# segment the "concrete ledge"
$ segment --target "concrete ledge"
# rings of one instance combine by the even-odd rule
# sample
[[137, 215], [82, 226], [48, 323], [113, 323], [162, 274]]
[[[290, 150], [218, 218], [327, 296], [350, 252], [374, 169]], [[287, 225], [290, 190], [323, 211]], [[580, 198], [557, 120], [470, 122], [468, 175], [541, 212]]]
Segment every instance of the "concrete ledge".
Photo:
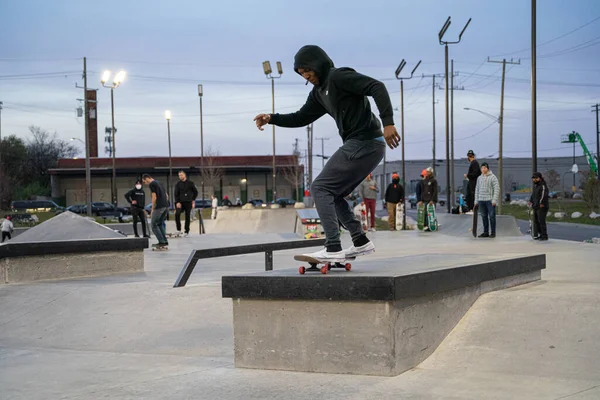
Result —
[[481, 294], [538, 280], [545, 265], [545, 255], [527, 256], [507, 259], [485, 260], [475, 256], [460, 257], [469, 265], [457, 265], [457, 256], [443, 255], [429, 255], [390, 260], [376, 260], [372, 268], [364, 267], [368, 272], [331, 271], [328, 275], [298, 276], [296, 271], [290, 270], [222, 278], [223, 297], [233, 297], [234, 353], [236, 367], [316, 372], [394, 376], [416, 366], [431, 354], [460, 320]]
[[17, 257], [11, 257], [0, 259], [0, 275], [5, 283], [16, 283], [43, 280], [50, 280], [96, 276], [100, 276], [118, 273], [127, 273], [144, 271], [144, 256], [142, 250], [131, 250], [129, 251], [113, 251], [46, 255]]
[[71, 240], [57, 240], [22, 242], [9, 242], [0, 246], [0, 259], [4, 258], [54, 254], [81, 253], [111, 251], [122, 251], [141, 250], [148, 248], [149, 242], [148, 238], [133, 238], [120, 237], [116, 238], [91, 239]]

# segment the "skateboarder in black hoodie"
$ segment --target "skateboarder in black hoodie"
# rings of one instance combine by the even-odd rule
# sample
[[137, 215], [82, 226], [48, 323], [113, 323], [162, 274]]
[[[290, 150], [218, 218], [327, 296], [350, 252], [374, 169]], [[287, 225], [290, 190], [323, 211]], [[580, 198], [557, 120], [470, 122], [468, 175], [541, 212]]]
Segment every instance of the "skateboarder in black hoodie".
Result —
[[131, 212], [133, 219], [133, 228], [135, 237], [139, 237], [137, 228], [137, 224], [138, 220], [141, 222], [143, 237], [150, 237], [147, 235], [146, 218], [146, 214], [144, 209], [145, 203], [145, 193], [142, 187], [142, 182], [139, 180], [137, 180], [133, 189], [129, 191], [125, 194], [125, 198], [131, 205]]
[[475, 191], [478, 177], [481, 175], [480, 165], [476, 159], [473, 150], [469, 150], [467, 154], [467, 158], [470, 164], [469, 166], [468, 173], [464, 175], [468, 180], [468, 190], [466, 198], [467, 206], [469, 210], [467, 211], [473, 211], [475, 203]]
[[538, 235], [534, 240], [548, 240], [546, 218], [549, 208], [549, 194], [547, 185], [541, 173], [535, 172], [532, 177], [534, 185], [530, 199], [528, 204], [533, 208], [534, 216], [534, 222]]
[[185, 171], [179, 171], [179, 177], [180, 181], [176, 184], [174, 191], [174, 195], [176, 206], [175, 220], [177, 232], [181, 234], [181, 224], [180, 217], [183, 210], [185, 213], [185, 236], [189, 236], [191, 211], [195, 208], [195, 200], [198, 195], [198, 191], [194, 183], [188, 180]]
[[[303, 127], [328, 114], [333, 117], [344, 144], [335, 152], [311, 186], [311, 190], [320, 219], [326, 235], [325, 248], [308, 256], [324, 261], [341, 262], [347, 257], [367, 254], [374, 251], [374, 246], [362, 230], [361, 224], [355, 217], [344, 197], [351, 193], [365, 177], [373, 171], [383, 158], [386, 143], [392, 150], [398, 146], [400, 138], [394, 125], [392, 108], [389, 95], [385, 86], [382, 82], [361, 74], [350, 68], [335, 68], [332, 60], [319, 46], [308, 45], [301, 48], [295, 56], [294, 63], [294, 70], [314, 86], [301, 110], [288, 114], [260, 114], [253, 119], [261, 131], [266, 123], [284, 127]], [[340, 223], [349, 230], [354, 245], [344, 251], [341, 246], [340, 235]], [[373, 97], [378, 108], [383, 125], [383, 135], [381, 124], [371, 110], [368, 96]]]

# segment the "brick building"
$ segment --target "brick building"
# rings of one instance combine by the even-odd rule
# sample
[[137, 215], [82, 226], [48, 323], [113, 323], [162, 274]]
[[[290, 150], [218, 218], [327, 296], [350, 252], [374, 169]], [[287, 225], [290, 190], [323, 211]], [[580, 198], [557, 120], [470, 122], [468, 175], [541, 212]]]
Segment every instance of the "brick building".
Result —
[[[200, 193], [198, 198], [202, 198], [202, 183], [204, 177], [204, 199], [210, 199], [213, 193], [221, 200], [226, 194], [233, 203], [239, 197], [244, 203], [250, 199], [260, 199], [267, 202], [272, 201], [272, 156], [219, 156], [205, 157], [203, 178], [200, 167], [201, 157], [172, 157], [172, 185], [178, 181], [177, 172], [181, 170], [186, 172], [189, 179], [195, 183]], [[127, 205], [124, 194], [133, 187], [136, 180], [144, 173], [148, 173], [166, 186], [168, 185], [169, 157], [137, 157], [135, 158], [115, 158], [117, 198], [119, 205]], [[66, 205], [85, 204], [85, 159], [60, 159], [56, 168], [48, 171], [51, 176], [52, 197], [58, 202]], [[304, 169], [295, 155], [281, 155], [276, 157], [277, 174], [276, 191], [277, 198], [291, 198], [297, 200], [302, 200]], [[92, 201], [111, 202], [112, 158], [91, 158], [91, 179]], [[299, 184], [297, 199], [295, 183], [297, 176]], [[146, 187], [147, 197], [150, 200], [149, 193]]]

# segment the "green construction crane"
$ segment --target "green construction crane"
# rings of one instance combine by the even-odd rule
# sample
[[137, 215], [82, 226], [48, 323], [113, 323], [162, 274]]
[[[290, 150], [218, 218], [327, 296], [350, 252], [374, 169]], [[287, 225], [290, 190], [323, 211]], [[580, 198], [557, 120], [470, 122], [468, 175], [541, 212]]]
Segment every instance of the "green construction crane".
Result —
[[568, 134], [561, 137], [561, 143], [575, 143], [579, 142], [590, 167], [590, 169], [596, 176], [598, 173], [598, 167], [595, 161], [593, 156], [592, 156], [580, 135], [574, 131]]

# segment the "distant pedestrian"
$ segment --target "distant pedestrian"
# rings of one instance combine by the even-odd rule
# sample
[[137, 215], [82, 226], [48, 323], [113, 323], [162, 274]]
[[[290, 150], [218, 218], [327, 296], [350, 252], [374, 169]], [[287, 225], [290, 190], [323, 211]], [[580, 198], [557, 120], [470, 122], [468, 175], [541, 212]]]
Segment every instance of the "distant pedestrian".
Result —
[[368, 220], [370, 220], [370, 226], [369, 231], [375, 231], [375, 220], [376, 200], [377, 194], [379, 190], [377, 183], [372, 178], [372, 174], [369, 174], [363, 182], [359, 186], [359, 192], [360, 196], [364, 202], [366, 207]]
[[475, 204], [477, 204], [479, 211], [481, 215], [484, 229], [483, 233], [478, 236], [481, 238], [494, 238], [496, 234], [496, 206], [500, 198], [500, 189], [498, 179], [489, 169], [488, 163], [481, 163], [481, 171], [482, 173], [477, 180], [475, 195]]
[[211, 202], [211, 208], [212, 210], [211, 215], [211, 219], [216, 219], [217, 217], [218, 200], [216, 196], [213, 194], [211, 197], [212, 201]]
[[470, 213], [473, 209], [475, 204], [475, 193], [477, 182], [477, 180], [481, 174], [480, 167], [478, 162], [475, 158], [475, 154], [473, 150], [469, 150], [467, 154], [467, 158], [470, 164], [469, 166], [468, 173], [463, 175], [467, 180], [468, 178], [467, 203], [468, 210]]
[[148, 174], [144, 174], [142, 177], [142, 181], [149, 187], [152, 194], [151, 226], [158, 241], [158, 243], [152, 245], [155, 247], [164, 248], [168, 246], [168, 242], [166, 236], [166, 228], [164, 223], [166, 219], [169, 210], [168, 209], [169, 201], [167, 193], [163, 185], [156, 181]]
[[547, 185], [540, 172], [535, 172], [532, 177], [534, 184], [533, 190], [529, 200], [529, 206], [533, 208], [534, 224], [538, 235], [533, 240], [548, 240], [546, 217], [549, 210], [549, 194]]
[[130, 203], [131, 207], [131, 214], [133, 218], [133, 228], [135, 237], [139, 237], [137, 226], [138, 220], [140, 221], [142, 229], [143, 237], [149, 237], [147, 230], [147, 221], [145, 209], [145, 193], [142, 187], [142, 180], [137, 180], [133, 189], [127, 192], [124, 197]]
[[390, 183], [386, 189], [385, 196], [385, 200], [388, 212], [388, 221], [391, 232], [396, 230], [396, 212], [398, 203], [404, 203], [404, 195], [405, 197], [404, 189], [400, 181], [399, 175], [396, 173], [392, 173], [392, 183]]
[[226, 194], [223, 198], [223, 203], [222, 201], [223, 206], [230, 207], [232, 206], [232, 202], [229, 199], [227, 195]]
[[1, 225], [2, 239], [2, 244], [6, 239], [10, 240], [12, 238], [12, 234], [14, 230], [14, 226], [11, 220], [11, 216], [7, 215]]

